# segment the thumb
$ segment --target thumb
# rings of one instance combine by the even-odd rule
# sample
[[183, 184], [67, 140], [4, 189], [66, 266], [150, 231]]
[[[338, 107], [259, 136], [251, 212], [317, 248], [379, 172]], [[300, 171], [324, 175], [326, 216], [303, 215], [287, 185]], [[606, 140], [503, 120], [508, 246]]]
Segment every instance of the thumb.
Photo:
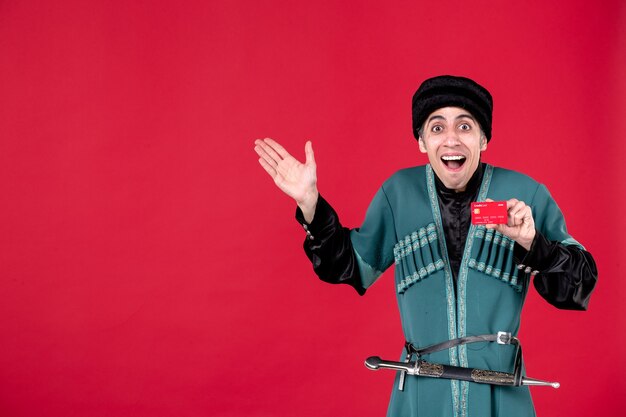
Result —
[[312, 143], [311, 141], [307, 141], [305, 145], [305, 151], [306, 159], [305, 163], [308, 165], [313, 164], [315, 164], [314, 152], [313, 150]]

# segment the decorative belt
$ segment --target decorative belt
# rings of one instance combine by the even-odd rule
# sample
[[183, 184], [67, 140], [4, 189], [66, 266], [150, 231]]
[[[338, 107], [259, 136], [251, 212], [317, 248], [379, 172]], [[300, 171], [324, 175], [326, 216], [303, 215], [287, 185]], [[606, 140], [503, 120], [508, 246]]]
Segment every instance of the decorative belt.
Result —
[[[404, 387], [405, 375], [409, 375], [460, 380], [486, 384], [508, 386], [550, 386], [554, 388], [559, 388], [560, 384], [556, 382], [550, 382], [522, 376], [522, 354], [521, 345], [518, 338], [513, 336], [508, 332], [499, 332], [495, 334], [470, 336], [454, 339], [421, 348], [417, 348], [412, 344], [406, 341], [405, 348], [408, 353], [404, 362], [385, 361], [376, 356], [366, 358], [365, 365], [368, 369], [377, 370], [381, 368], [401, 371], [398, 389], [402, 391]], [[496, 342], [503, 345], [507, 344], [516, 346], [515, 364], [513, 373], [462, 367], [433, 363], [420, 359], [424, 355], [466, 344], [477, 342]], [[416, 360], [410, 361], [415, 354]]]

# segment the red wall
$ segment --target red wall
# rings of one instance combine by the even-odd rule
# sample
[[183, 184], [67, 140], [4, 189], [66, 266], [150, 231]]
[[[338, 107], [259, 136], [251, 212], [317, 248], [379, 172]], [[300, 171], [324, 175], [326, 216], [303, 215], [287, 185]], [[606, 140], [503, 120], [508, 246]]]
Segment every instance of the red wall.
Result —
[[547, 185], [565, 213], [572, 234], [596, 256], [601, 278], [587, 313], [558, 311], [531, 292], [524, 315], [522, 334], [529, 376], [560, 380], [562, 389], [532, 388], [540, 416], [618, 415], [624, 395], [625, 314], [620, 304], [624, 298], [624, 174], [626, 94], [626, 10], [623, 1], [513, 2], [474, 1], [320, 2], [266, 1], [4, 1], [0, 2], [0, 196], [0, 416], [382, 416], [386, 409], [393, 374], [368, 372], [361, 363], [369, 355], [397, 358], [402, 342], [391, 273], [387, 274], [362, 298], [349, 288], [325, 285], [316, 279], [300, 247], [304, 234], [293, 218], [294, 204], [278, 192], [256, 160], [252, 140], [271, 135], [302, 159], [305, 139], [313, 139], [318, 165], [320, 190], [339, 211], [345, 224], [357, 227], [379, 183], [400, 167], [426, 163], [411, 135], [410, 98], [423, 78], [444, 73], [471, 76], [489, 88], [495, 97], [493, 138], [483, 158], [492, 164], [521, 170]]

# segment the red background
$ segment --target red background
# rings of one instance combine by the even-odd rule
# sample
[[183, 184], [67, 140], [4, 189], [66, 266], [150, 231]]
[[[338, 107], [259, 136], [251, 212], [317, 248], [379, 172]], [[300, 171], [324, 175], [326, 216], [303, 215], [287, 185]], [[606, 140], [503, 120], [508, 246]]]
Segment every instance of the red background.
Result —
[[357, 227], [378, 185], [398, 168], [426, 163], [410, 133], [410, 96], [424, 78], [443, 73], [471, 76], [489, 88], [495, 98], [493, 139], [483, 158], [489, 163], [523, 171], [547, 185], [565, 213], [571, 233], [595, 255], [601, 276], [587, 313], [558, 311], [531, 291], [524, 314], [522, 335], [529, 376], [561, 381], [562, 389], [532, 388], [539, 416], [618, 415], [623, 408], [625, 362], [624, 271], [624, 146], [626, 103], [626, 3], [620, 0], [549, 2], [439, 1], [353, 2], [233, 1], [0, 1], [0, 296], [0, 416], [382, 416], [386, 409], [393, 373], [366, 371], [362, 361], [371, 354], [396, 359], [403, 343], [390, 271], [362, 298], [349, 288], [318, 282], [301, 248], [304, 233], [293, 218], [294, 204], [279, 192], [257, 162], [252, 140], [270, 135], [302, 159], [305, 139], [314, 140], [320, 188], [348, 226]]

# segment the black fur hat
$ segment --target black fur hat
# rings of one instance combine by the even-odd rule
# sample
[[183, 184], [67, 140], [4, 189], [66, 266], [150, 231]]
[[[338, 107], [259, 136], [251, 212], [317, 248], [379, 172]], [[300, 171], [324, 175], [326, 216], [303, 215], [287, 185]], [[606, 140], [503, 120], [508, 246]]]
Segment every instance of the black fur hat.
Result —
[[416, 139], [419, 139], [418, 131], [422, 126], [428, 116], [437, 109], [445, 107], [458, 107], [467, 109], [480, 125], [488, 141], [491, 139], [493, 102], [491, 94], [483, 87], [469, 78], [446, 75], [431, 78], [424, 81], [413, 96], [412, 105], [413, 133]]

